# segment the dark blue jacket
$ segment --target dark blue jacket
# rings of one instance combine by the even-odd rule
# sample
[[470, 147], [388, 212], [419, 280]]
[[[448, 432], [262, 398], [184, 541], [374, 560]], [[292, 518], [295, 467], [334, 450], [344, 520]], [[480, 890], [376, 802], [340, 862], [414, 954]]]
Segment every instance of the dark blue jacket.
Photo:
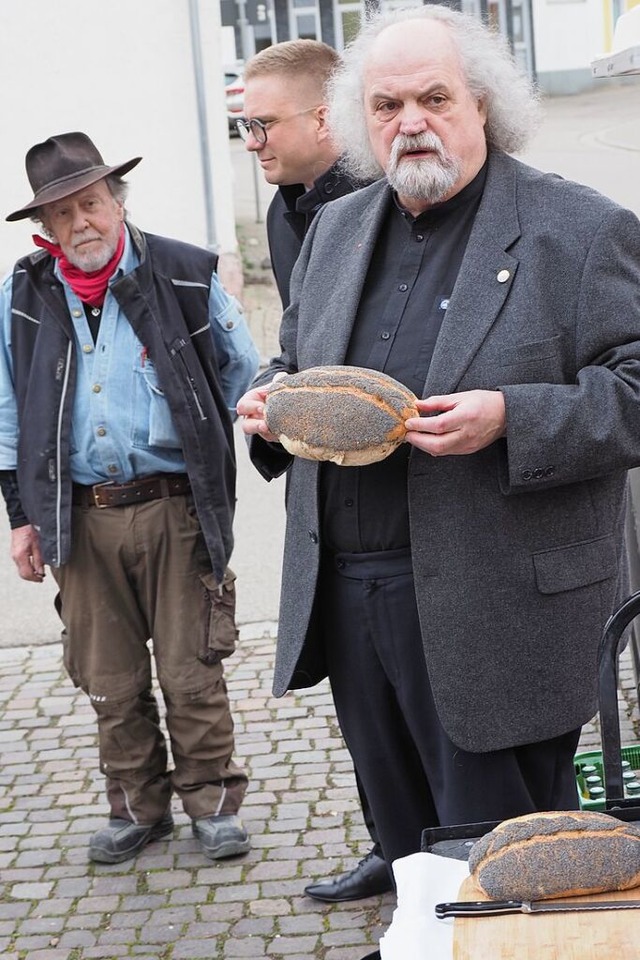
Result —
[[303, 184], [281, 186], [273, 198], [267, 212], [266, 227], [272, 268], [284, 310], [290, 304], [289, 286], [292, 269], [297, 259], [306, 233], [316, 213], [327, 203], [353, 192], [363, 184], [356, 184], [341, 171], [339, 160], [334, 165], [316, 180], [310, 189], [306, 191]]
[[[199, 518], [216, 577], [221, 580], [232, 550], [232, 524], [235, 500], [235, 464], [232, 425], [220, 384], [219, 367], [209, 329], [208, 300], [211, 277], [216, 264], [215, 256], [195, 246], [143, 233], [128, 224], [140, 258], [140, 266], [111, 285], [111, 291], [156, 366], [159, 383], [166, 396], [181, 442]], [[68, 561], [71, 541], [71, 479], [69, 467], [69, 452], [76, 371], [76, 341], [62, 286], [53, 271], [54, 259], [44, 250], [19, 260], [13, 274], [13, 299], [12, 350], [19, 423], [18, 478], [20, 497], [27, 518], [38, 530], [45, 563], [58, 567]]]

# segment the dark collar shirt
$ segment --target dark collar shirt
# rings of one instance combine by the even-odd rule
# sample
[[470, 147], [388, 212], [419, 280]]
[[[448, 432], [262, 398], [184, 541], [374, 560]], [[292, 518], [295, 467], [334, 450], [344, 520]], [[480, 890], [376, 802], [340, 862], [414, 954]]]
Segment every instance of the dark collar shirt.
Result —
[[[421, 397], [440, 328], [448, 307], [483, 191], [486, 174], [486, 164], [470, 184], [455, 196], [415, 217], [402, 208], [390, 190], [387, 213], [375, 245], [344, 363], [379, 370], [395, 378]], [[366, 552], [406, 548], [410, 545], [407, 488], [407, 471], [410, 446], [404, 443], [385, 460], [363, 467], [343, 467], [324, 462], [321, 471], [321, 503], [323, 507], [323, 543], [329, 552]]]
[[340, 161], [336, 161], [332, 167], [316, 179], [312, 187], [307, 191], [302, 183], [280, 186], [269, 206], [266, 221], [271, 263], [284, 309], [289, 305], [289, 284], [291, 273], [306, 233], [317, 211], [325, 204], [354, 191], [357, 186], [340, 170]]

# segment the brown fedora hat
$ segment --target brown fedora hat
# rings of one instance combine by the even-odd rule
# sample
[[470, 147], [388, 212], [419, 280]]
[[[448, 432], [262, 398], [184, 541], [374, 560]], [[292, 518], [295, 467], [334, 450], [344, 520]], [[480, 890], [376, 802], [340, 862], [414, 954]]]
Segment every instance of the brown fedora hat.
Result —
[[62, 199], [110, 175], [124, 175], [139, 163], [142, 158], [137, 157], [116, 166], [107, 166], [89, 136], [80, 132], [70, 132], [51, 137], [33, 146], [26, 154], [25, 163], [28, 178], [34, 193], [33, 200], [7, 216], [6, 221], [14, 221], [26, 218], [36, 209], [44, 204]]

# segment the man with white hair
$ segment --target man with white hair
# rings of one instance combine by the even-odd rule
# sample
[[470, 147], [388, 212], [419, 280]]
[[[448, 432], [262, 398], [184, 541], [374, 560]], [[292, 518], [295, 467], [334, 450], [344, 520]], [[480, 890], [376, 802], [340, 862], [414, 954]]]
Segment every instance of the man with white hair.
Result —
[[[291, 303], [281, 327], [281, 353], [238, 404], [255, 465], [267, 479], [289, 468], [285, 553], [274, 693], [330, 679], [341, 729], [364, 783], [387, 862], [419, 850], [423, 827], [497, 820], [540, 810], [577, 807], [573, 758], [581, 727], [597, 710], [597, 656], [601, 630], [624, 586], [623, 520], [627, 469], [640, 463], [640, 224], [635, 216], [590, 189], [529, 168], [508, 155], [524, 146], [538, 115], [536, 100], [500, 40], [475, 19], [444, 7], [429, 5], [375, 17], [346, 52], [332, 86], [330, 122], [354, 176], [386, 178], [323, 209], [315, 219], [292, 276]], [[407, 420], [407, 443], [380, 463], [351, 468], [289, 457], [264, 423], [265, 386], [276, 376], [319, 365], [346, 364], [384, 370], [417, 393], [420, 416]]]

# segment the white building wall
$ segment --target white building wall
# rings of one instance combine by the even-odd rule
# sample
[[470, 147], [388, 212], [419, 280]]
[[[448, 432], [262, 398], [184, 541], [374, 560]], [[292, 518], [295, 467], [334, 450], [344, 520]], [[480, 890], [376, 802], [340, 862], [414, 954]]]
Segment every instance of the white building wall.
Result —
[[[207, 246], [207, 230], [188, 0], [1, 0], [0, 5], [0, 88], [3, 92], [4, 118], [3, 148], [0, 152], [0, 270], [4, 270], [32, 246], [30, 238], [34, 226], [31, 222], [5, 223], [4, 216], [33, 197], [24, 171], [24, 158], [29, 147], [53, 134], [79, 129], [89, 134], [109, 165], [142, 155], [143, 161], [126, 178], [131, 186], [127, 206], [132, 220], [143, 229]], [[233, 206], [233, 182], [224, 102], [219, 4], [210, 0], [198, 0], [215, 215], [215, 240], [220, 252], [236, 252]]]
[[533, 8], [537, 53], [536, 59], [538, 69], [543, 72], [589, 68], [592, 59], [601, 51], [604, 42], [603, 33], [604, 20], [602, 0], [533, 0]]
[[611, 7], [608, 0], [532, 0], [535, 41], [536, 66], [539, 85], [544, 92], [554, 94], [574, 93], [594, 85], [590, 69], [591, 61], [607, 49], [610, 41], [611, 25]]

